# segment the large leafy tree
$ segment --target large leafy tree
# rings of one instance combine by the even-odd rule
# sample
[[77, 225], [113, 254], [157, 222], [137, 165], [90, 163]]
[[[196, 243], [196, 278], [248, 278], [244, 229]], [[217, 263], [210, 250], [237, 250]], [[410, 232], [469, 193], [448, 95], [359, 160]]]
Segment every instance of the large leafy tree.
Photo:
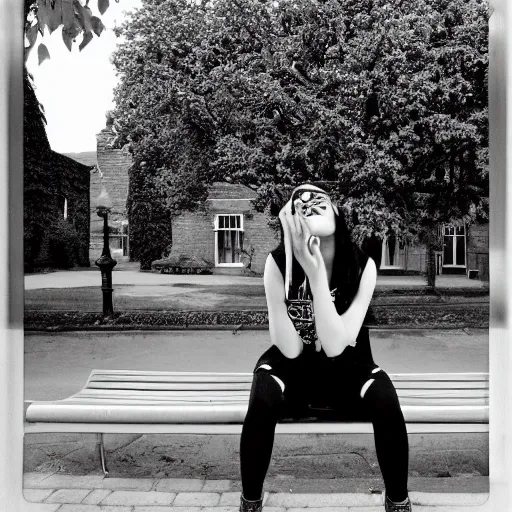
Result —
[[[257, 206], [275, 213], [282, 202], [280, 191], [303, 181], [332, 181], [358, 239], [395, 233], [406, 241], [427, 243], [430, 257], [429, 285], [434, 286], [433, 251], [439, 241], [434, 232], [438, 223], [459, 219], [471, 221], [480, 213], [487, 182], [487, 4], [479, 0], [419, 0], [414, 2], [375, 0], [279, 0], [221, 0], [197, 2], [182, 0], [146, 0], [143, 7], [120, 29], [126, 40], [113, 59], [122, 81], [116, 92], [115, 145], [129, 144], [134, 157], [132, 200], [132, 215], [136, 205], [153, 203], [170, 214], [200, 206], [208, 183], [219, 178], [245, 184], [258, 191]], [[143, 248], [152, 243], [141, 229], [131, 245]], [[141, 225], [149, 219], [135, 216], [130, 225]], [[164, 248], [155, 246], [155, 255]]]

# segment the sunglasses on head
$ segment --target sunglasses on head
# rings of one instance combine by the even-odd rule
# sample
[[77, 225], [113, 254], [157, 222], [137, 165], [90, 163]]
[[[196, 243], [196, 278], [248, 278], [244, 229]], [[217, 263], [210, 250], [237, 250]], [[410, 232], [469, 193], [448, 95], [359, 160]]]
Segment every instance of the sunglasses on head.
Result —
[[316, 189], [310, 188], [302, 188], [297, 190], [292, 194], [291, 205], [291, 211], [294, 215], [297, 207], [304, 209], [309, 208], [318, 204], [326, 202], [330, 204], [332, 203], [327, 193]]

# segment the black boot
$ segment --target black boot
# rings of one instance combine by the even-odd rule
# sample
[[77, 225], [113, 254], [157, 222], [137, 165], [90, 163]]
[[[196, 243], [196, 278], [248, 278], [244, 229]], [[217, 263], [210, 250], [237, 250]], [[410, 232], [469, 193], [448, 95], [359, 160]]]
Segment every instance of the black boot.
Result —
[[252, 500], [246, 500], [241, 494], [241, 498], [239, 512], [261, 512], [263, 499], [256, 500], [250, 501]]
[[407, 497], [406, 502], [402, 504], [403, 503], [398, 503], [392, 502], [386, 495], [385, 502], [385, 512], [412, 512], [412, 506], [409, 497]]

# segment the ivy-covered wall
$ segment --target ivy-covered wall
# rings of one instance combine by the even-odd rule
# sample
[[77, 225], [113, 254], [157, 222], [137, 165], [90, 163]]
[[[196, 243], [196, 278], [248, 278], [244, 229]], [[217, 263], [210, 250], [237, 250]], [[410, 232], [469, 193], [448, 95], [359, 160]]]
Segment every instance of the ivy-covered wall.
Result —
[[[89, 238], [89, 176], [91, 168], [63, 155], [52, 151], [46, 135], [44, 114], [36, 96], [30, 76], [25, 69], [24, 76], [24, 255], [25, 271], [32, 271], [43, 267], [58, 268], [68, 268], [76, 265], [89, 266], [88, 254]], [[67, 200], [67, 219], [64, 218], [64, 201]]]
[[[89, 178], [90, 168], [51, 150], [37, 151], [29, 147], [25, 150], [24, 167], [24, 222], [25, 270], [29, 271], [44, 267], [57, 268], [67, 268], [75, 266], [89, 266], [88, 250], [89, 246]], [[67, 203], [67, 218], [64, 218], [65, 199]]]

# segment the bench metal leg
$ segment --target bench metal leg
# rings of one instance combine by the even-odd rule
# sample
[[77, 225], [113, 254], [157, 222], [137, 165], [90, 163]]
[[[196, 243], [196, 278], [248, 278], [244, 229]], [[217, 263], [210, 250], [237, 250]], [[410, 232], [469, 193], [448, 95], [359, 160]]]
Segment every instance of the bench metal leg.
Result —
[[109, 473], [107, 468], [106, 461], [104, 443], [103, 434], [98, 432], [97, 437], [97, 446], [101, 462], [103, 472], [106, 477], [107, 477]]

